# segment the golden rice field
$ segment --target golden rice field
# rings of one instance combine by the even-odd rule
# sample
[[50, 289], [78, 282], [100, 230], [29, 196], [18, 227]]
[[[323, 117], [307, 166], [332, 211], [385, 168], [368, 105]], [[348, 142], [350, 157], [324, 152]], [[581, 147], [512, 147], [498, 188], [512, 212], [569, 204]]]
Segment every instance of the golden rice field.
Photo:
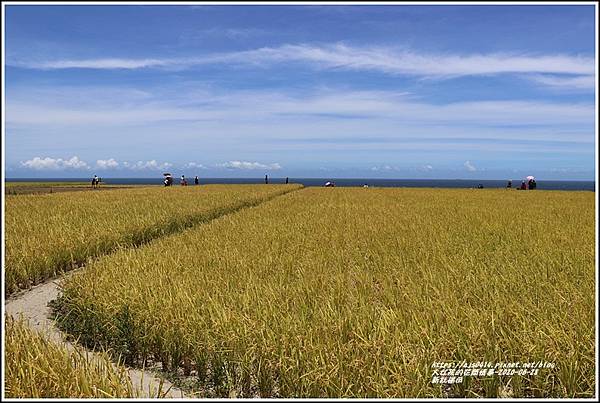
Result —
[[[10, 196], [26, 194], [39, 194], [78, 191], [97, 191], [96, 189], [92, 189], [91, 183], [87, 182], [5, 182], [5, 195], [10, 197]], [[122, 189], [134, 187], [139, 187], [144, 185], [121, 185], [101, 183], [98, 188], [98, 190], [107, 190]]]
[[[595, 389], [595, 278], [594, 192], [528, 191], [452, 189], [305, 188], [133, 249], [123, 249], [96, 261], [67, 280], [57, 311], [60, 326], [85, 344], [109, 347], [131, 365], [158, 362], [200, 396], [363, 397], [503, 396], [592, 397]], [[432, 383], [432, 362], [461, 360], [501, 362], [546, 360], [556, 365], [533, 376], [465, 378], [462, 383], [445, 387]]]
[[37, 283], [84, 262], [89, 258], [105, 254], [119, 247], [138, 245], [154, 238], [175, 232], [192, 225], [244, 207], [256, 204], [271, 197], [298, 188], [298, 185], [242, 185], [238, 186], [216, 185], [180, 188], [148, 187], [95, 192], [75, 192], [39, 195], [22, 195], [7, 197], [5, 201], [5, 244], [6, 248], [5, 267], [5, 291], [10, 293]]
[[84, 188], [82, 187], [90, 188], [90, 183], [86, 182], [5, 182], [5, 188], [8, 192], [8, 190], [17, 189], [25, 187], [33, 188], [36, 187], [49, 187], [56, 186], [67, 187]]
[[56, 344], [48, 340], [41, 334], [30, 329], [26, 323], [8, 316], [5, 320], [5, 396], [12, 398], [60, 398], [64, 397], [83, 398], [137, 397], [131, 382], [124, 369], [115, 367], [107, 355], [101, 359], [92, 359], [80, 350], [69, 350], [64, 346]]

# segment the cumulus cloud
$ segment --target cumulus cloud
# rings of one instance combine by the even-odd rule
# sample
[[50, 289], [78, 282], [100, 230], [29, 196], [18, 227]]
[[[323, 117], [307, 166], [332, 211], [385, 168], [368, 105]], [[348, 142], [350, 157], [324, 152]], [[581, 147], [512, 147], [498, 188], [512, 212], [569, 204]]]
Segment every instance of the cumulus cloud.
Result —
[[166, 162], [160, 163], [155, 160], [151, 160], [147, 161], [138, 161], [135, 163], [123, 162], [123, 166], [129, 169], [137, 171], [148, 170], [165, 170], [171, 168], [173, 164]]
[[478, 169], [468, 160], [463, 164], [466, 169], [470, 172], [474, 172]]
[[45, 157], [46, 158], [34, 157], [33, 159], [21, 162], [21, 166], [25, 168], [36, 170], [53, 170], [76, 169], [88, 169], [89, 165], [84, 161], [80, 159], [76, 155], [68, 159]]
[[116, 168], [120, 165], [119, 164], [115, 159], [111, 158], [107, 160], [97, 160], [96, 163], [96, 167], [99, 169], [112, 169]]
[[229, 169], [250, 170], [258, 170], [256, 169], [265, 170], [278, 170], [282, 168], [279, 163], [263, 164], [258, 162], [238, 161], [229, 161], [224, 163], [218, 164], [216, 166]]
[[189, 162], [184, 165], [184, 168], [189, 169], [208, 169], [207, 167], [200, 163], [193, 162]]

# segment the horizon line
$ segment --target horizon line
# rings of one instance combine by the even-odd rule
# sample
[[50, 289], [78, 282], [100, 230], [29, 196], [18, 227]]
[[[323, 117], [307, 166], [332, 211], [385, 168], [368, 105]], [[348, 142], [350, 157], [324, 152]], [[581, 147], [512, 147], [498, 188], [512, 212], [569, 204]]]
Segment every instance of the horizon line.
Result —
[[[337, 180], [371, 180], [422, 181], [438, 180], [459, 181], [516, 181], [526, 179], [522, 178], [513, 179], [511, 178], [503, 178], [499, 179], [495, 178], [427, 178], [388, 178], [366, 177], [335, 177], [321, 176], [317, 177], [309, 176], [305, 177], [299, 176], [294, 177], [290, 176], [267, 176], [271, 179], [314, 179]], [[5, 182], [28, 180], [39, 180], [37, 181], [62, 179], [67, 180], [76, 180], [85, 179], [86, 182], [89, 181], [89, 177], [15, 177], [11, 178], [5, 177]], [[199, 178], [206, 179], [249, 179], [264, 180], [264, 176], [252, 177], [209, 177], [199, 176]], [[596, 179], [540, 179], [543, 181], [562, 181], [585, 182], [596, 182]], [[141, 176], [135, 177], [103, 177], [106, 179], [162, 179], [162, 175], [154, 177], [145, 177]], [[535, 177], [537, 181], [541, 180]], [[194, 177], [194, 175], [188, 177]]]

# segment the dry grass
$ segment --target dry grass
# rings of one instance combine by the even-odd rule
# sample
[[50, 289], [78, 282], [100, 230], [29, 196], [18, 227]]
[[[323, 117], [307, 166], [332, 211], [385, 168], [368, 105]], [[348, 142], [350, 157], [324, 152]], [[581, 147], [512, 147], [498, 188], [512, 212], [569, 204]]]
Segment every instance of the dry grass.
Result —
[[6, 262], [5, 290], [10, 293], [40, 282], [74, 266], [84, 263], [87, 259], [107, 253], [119, 247], [138, 245], [153, 239], [247, 206], [256, 204], [276, 195], [295, 189], [298, 185], [248, 185], [236, 186], [211, 185], [198, 187], [171, 188], [151, 187], [100, 192], [80, 192], [42, 195], [24, 195], [6, 198], [5, 211]]
[[[134, 365], [149, 360], [162, 362], [166, 370], [190, 373], [204, 396], [358, 396], [362, 397], [497, 396], [510, 388], [512, 396], [591, 397], [595, 387], [594, 344], [594, 193], [488, 190], [309, 188], [233, 214], [134, 250], [123, 250], [94, 263], [68, 281], [59, 305], [61, 326], [88, 344], [108, 345]], [[558, 367], [534, 377], [482, 378], [446, 389], [431, 384], [431, 363], [464, 359], [474, 361], [552, 361]]]

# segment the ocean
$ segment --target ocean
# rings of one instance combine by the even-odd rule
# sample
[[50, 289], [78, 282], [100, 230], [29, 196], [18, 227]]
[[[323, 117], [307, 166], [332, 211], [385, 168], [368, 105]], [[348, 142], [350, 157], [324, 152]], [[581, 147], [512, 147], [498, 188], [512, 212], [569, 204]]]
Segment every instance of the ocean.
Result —
[[[297, 178], [289, 177], [289, 183], [301, 183], [305, 186], [322, 186], [330, 180], [340, 187], [362, 186], [366, 184], [371, 187], [416, 187], [439, 188], [477, 188], [480, 184], [485, 188], [506, 188], [507, 180], [446, 179], [373, 179], [357, 178], [353, 179], [319, 178]], [[595, 191], [595, 181], [541, 180], [537, 180], [537, 190], [576, 190]], [[162, 177], [152, 178], [108, 178], [102, 178], [103, 183], [124, 185], [128, 184], [137, 185], [162, 185]], [[264, 177], [259, 178], [200, 178], [200, 184], [259, 184], [264, 183]], [[24, 182], [89, 182], [91, 178], [6, 178], [7, 182], [19, 181]], [[276, 184], [285, 183], [285, 178], [269, 178], [269, 183]], [[513, 180], [512, 185], [517, 188], [520, 184], [520, 180]], [[174, 176], [174, 185], [179, 185], [179, 178]], [[188, 177], [188, 184], [193, 186], [193, 177]]]

